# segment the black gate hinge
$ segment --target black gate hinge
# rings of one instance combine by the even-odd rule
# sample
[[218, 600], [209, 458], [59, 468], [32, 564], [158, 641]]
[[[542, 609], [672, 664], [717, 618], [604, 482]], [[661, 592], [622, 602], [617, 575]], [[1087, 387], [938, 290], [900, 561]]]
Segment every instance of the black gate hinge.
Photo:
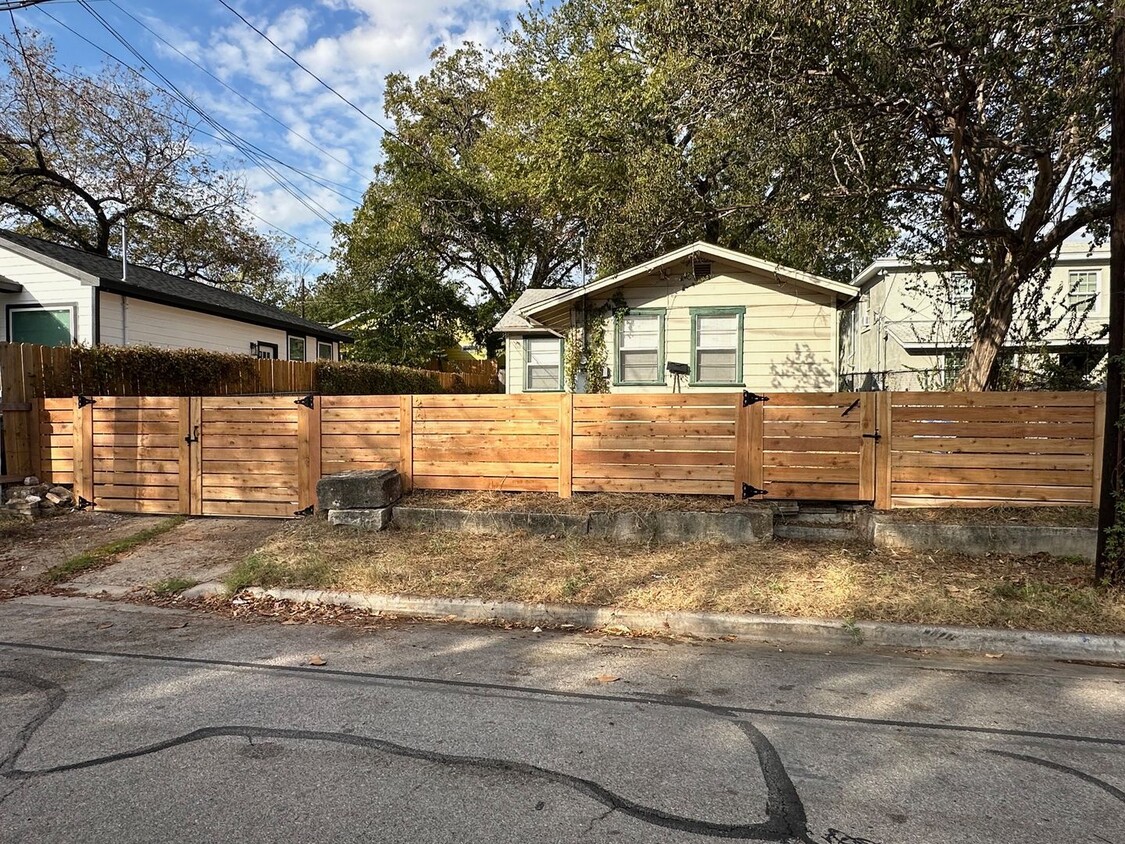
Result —
[[83, 511], [89, 508], [93, 508], [96, 506], [94, 502], [90, 501], [79, 495], [77, 498], [77, 510]]
[[310, 394], [297, 399], [293, 402], [296, 404], [303, 405], [308, 408], [312, 409], [314, 405], [314, 396]]
[[294, 516], [310, 516], [314, 514], [315, 505], [310, 505], [300, 510], [294, 511]]
[[85, 407], [89, 405], [94, 405], [97, 403], [95, 399], [84, 395], [79, 395], [77, 398], [77, 404], [80, 409]]
[[750, 406], [756, 403], [761, 402], [770, 401], [769, 397], [744, 390], [742, 400], [742, 407]]
[[768, 491], [764, 489], [760, 489], [748, 483], [742, 483], [742, 495], [743, 499], [748, 499], [760, 495], [767, 495]]

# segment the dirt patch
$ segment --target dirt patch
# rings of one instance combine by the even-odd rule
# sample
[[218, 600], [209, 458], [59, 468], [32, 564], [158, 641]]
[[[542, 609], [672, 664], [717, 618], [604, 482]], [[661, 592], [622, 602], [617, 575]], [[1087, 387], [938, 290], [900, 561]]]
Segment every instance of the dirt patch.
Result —
[[145, 516], [92, 512], [76, 512], [31, 522], [22, 522], [12, 527], [8, 522], [0, 536], [0, 590], [18, 589], [39, 580], [48, 569], [58, 566], [79, 555], [136, 533], [153, 527], [163, 521], [163, 516]]
[[1095, 508], [1058, 506], [1050, 507], [997, 507], [906, 508], [880, 513], [881, 517], [895, 522], [945, 524], [1038, 526], [1067, 527], [1098, 527], [1098, 513]]
[[700, 543], [650, 546], [579, 538], [553, 540], [534, 536], [472, 536], [451, 532], [392, 531], [372, 534], [332, 528], [320, 521], [306, 521], [276, 535], [233, 574], [227, 583], [236, 588], [249, 585], [322, 588], [429, 596], [460, 597], [611, 606], [647, 610], [694, 610], [915, 623], [950, 624], [1096, 633], [1125, 633], [1125, 592], [1093, 587], [1090, 566], [1042, 557], [994, 556], [975, 558], [950, 553], [912, 554], [840, 544], [787, 541], [734, 547]]
[[667, 511], [723, 511], [742, 508], [731, 497], [612, 493], [576, 493], [569, 499], [561, 499], [554, 493], [479, 491], [447, 492], [440, 491], [416, 491], [402, 500], [400, 505], [478, 511], [525, 512], [571, 514], [583, 515], [593, 512], [632, 512], [641, 513]]
[[85, 592], [94, 592], [106, 587], [137, 588], [174, 580], [200, 582], [224, 579], [235, 565], [241, 562], [274, 535], [293, 527], [293, 523], [279, 520], [239, 518], [194, 518], [185, 521], [169, 532], [122, 556], [112, 565], [80, 576], [70, 581], [67, 585]]

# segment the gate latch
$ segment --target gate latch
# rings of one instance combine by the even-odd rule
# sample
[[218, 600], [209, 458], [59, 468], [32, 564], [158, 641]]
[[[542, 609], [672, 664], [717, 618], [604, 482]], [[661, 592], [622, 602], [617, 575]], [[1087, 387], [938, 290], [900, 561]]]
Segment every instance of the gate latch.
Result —
[[866, 433], [862, 434], [862, 438], [869, 438], [874, 440], [877, 442], [881, 440], [881, 435], [878, 431], [874, 433]]
[[770, 397], [743, 390], [742, 407], [750, 406], [756, 403], [768, 401]]
[[314, 396], [310, 394], [297, 399], [293, 402], [296, 404], [302, 405], [312, 410], [314, 403]]
[[759, 495], [767, 495], [768, 491], [764, 489], [760, 489], [748, 483], [742, 483], [742, 495], [743, 499], [749, 499]]
[[190, 433], [185, 437], [185, 442], [192, 443], [199, 442], [199, 436], [200, 430], [198, 424], [192, 428]]

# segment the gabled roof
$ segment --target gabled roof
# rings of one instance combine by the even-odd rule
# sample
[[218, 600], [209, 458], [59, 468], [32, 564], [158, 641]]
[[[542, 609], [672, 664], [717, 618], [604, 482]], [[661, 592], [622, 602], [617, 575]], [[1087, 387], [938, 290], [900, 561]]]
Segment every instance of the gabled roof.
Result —
[[553, 297], [559, 293], [560, 289], [536, 288], [529, 288], [523, 292], [494, 327], [494, 331], [500, 333], [537, 333], [550, 332], [544, 326], [531, 323], [521, 312], [534, 306], [540, 302]]
[[836, 281], [702, 241], [698, 241], [607, 277], [592, 282], [581, 287], [552, 291], [554, 295], [538, 300], [519, 309], [519, 314], [524, 317], [533, 317], [537, 313], [584, 296], [615, 287], [671, 263], [692, 258], [707, 258], [728, 263], [764, 274], [781, 277], [807, 287], [849, 298], [855, 297], [857, 291], [852, 285]]
[[121, 260], [102, 256], [26, 235], [0, 230], [0, 246], [56, 268], [65, 273], [97, 285], [104, 290], [249, 323], [276, 328], [293, 333], [313, 335], [321, 339], [350, 342], [352, 338], [346, 334], [243, 295], [214, 286], [129, 263], [123, 279]]

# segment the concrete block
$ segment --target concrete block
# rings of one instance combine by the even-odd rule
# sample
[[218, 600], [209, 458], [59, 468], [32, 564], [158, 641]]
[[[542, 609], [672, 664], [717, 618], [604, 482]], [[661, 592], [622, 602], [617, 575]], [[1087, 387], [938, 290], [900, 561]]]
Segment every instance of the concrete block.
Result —
[[388, 526], [392, 519], [392, 507], [373, 509], [333, 509], [328, 511], [328, 523], [335, 526], [347, 526], [367, 530], [382, 530]]
[[538, 535], [581, 536], [587, 534], [587, 515], [569, 514], [487, 511], [469, 511], [450, 509], [400, 506], [395, 508], [394, 521], [400, 526], [421, 529], [453, 530], [479, 534], [494, 534], [520, 531]]
[[1089, 561], [1094, 560], [1097, 538], [1097, 529], [1092, 527], [1059, 527], [1032, 525], [1010, 525], [911, 523], [889, 520], [875, 515], [873, 527], [873, 542], [878, 547], [912, 550], [949, 550], [971, 555], [998, 554], [1029, 555], [1041, 553], [1056, 557], [1074, 557]]
[[681, 542], [704, 541], [734, 544], [761, 542], [771, 539], [773, 534], [773, 514], [770, 508], [763, 506], [723, 512], [689, 511], [660, 511], [648, 513], [618, 513], [600, 512], [590, 514], [589, 536], [624, 541], [648, 541]]
[[395, 469], [368, 471], [350, 471], [322, 477], [317, 484], [317, 509], [322, 511], [339, 510], [378, 509], [393, 505], [402, 495], [401, 477]]

